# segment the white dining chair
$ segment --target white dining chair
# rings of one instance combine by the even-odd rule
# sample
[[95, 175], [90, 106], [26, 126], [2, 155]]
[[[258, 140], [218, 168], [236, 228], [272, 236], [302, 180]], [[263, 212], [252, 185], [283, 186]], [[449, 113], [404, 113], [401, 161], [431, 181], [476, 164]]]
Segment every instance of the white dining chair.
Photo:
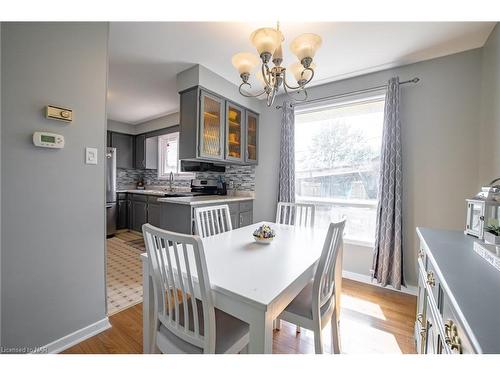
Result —
[[155, 227], [149, 224], [144, 224], [142, 228], [153, 282], [155, 308], [154, 312], [155, 330], [152, 339], [152, 347], [156, 347], [163, 353], [181, 354], [240, 353], [247, 348], [249, 340], [249, 328], [248, 324], [215, 308], [213, 303], [211, 285], [209, 279], [202, 240], [197, 236], [192, 236], [166, 231]]
[[292, 301], [279, 316], [279, 318], [302, 327], [314, 331], [315, 353], [319, 354], [323, 353], [322, 330], [330, 320], [331, 323], [332, 347], [333, 353], [340, 353], [340, 342], [338, 317], [340, 310], [340, 280], [336, 277], [341, 269], [342, 250], [343, 246], [343, 233], [345, 225], [345, 219], [339, 222], [330, 224], [319, 261], [313, 279]]
[[[279, 224], [292, 225], [306, 227], [313, 227], [315, 219], [315, 206], [312, 204], [283, 202], [278, 202], [276, 216], [276, 223]], [[276, 319], [274, 323], [274, 327], [279, 330], [281, 329], [281, 323], [279, 319]], [[296, 330], [297, 334], [301, 332], [301, 327], [297, 325]]]
[[211, 206], [207, 207], [195, 208], [195, 230], [198, 235], [203, 238], [232, 230], [232, 224], [228, 205], [219, 205], [215, 206]]
[[278, 202], [276, 217], [276, 224], [282, 224], [309, 227], [313, 227], [315, 218], [315, 206], [312, 204], [298, 203]]

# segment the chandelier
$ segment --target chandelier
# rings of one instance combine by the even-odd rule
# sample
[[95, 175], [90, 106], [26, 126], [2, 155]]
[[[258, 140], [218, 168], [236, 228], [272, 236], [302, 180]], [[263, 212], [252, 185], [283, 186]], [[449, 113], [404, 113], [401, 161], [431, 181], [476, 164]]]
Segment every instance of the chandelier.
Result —
[[[257, 50], [261, 61], [261, 69], [257, 71], [256, 76], [263, 86], [263, 91], [250, 95], [241, 89], [252, 87], [249, 81], [250, 75], [259, 63], [259, 59], [254, 53], [242, 52], [232, 56], [232, 64], [239, 72], [242, 82], [239, 87], [240, 94], [246, 97], [258, 97], [266, 95], [268, 108], [272, 105], [277, 94], [282, 86], [285, 93], [294, 101], [305, 101], [307, 97], [306, 85], [313, 79], [315, 66], [313, 58], [322, 41], [320, 36], [310, 33], [303, 34], [294, 39], [290, 45], [291, 52], [299, 59], [287, 68], [282, 66], [283, 56], [282, 44], [284, 37], [279, 28], [279, 23], [276, 28], [260, 28], [254, 31], [249, 38], [251, 42]], [[287, 69], [291, 72], [297, 84], [288, 84], [287, 79]], [[272, 58], [273, 67], [268, 66]], [[298, 97], [291, 96], [294, 92]]]

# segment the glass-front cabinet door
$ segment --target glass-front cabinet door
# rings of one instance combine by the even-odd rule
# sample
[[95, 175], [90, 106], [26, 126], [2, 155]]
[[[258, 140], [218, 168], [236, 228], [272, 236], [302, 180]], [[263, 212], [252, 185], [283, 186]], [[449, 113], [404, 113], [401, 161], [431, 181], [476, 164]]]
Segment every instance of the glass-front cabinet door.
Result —
[[258, 131], [258, 115], [252, 112], [248, 111], [246, 113], [246, 143], [245, 158], [245, 162], [251, 164], [257, 164], [258, 157], [257, 153]]
[[226, 160], [241, 162], [243, 161], [243, 149], [244, 109], [228, 102], [226, 104]]
[[199, 152], [201, 157], [211, 159], [223, 159], [224, 157], [223, 151], [224, 129], [224, 124], [223, 120], [224, 116], [224, 100], [218, 97], [202, 91], [200, 98], [201, 103], [200, 108], [200, 116], [199, 143]]

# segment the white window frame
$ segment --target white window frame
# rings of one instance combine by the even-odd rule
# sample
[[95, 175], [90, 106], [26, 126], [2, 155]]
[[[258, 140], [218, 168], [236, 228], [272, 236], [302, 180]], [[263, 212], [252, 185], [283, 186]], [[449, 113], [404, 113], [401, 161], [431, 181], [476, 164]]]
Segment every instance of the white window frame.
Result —
[[[368, 92], [349, 95], [343, 95], [339, 97], [318, 102], [301, 104], [299, 103], [294, 107], [295, 114], [314, 112], [326, 107], [340, 107], [353, 105], [361, 103], [381, 100], [385, 99], [386, 89], [378, 89]], [[306, 203], [318, 205], [325, 204], [325, 201], [335, 206], [344, 207], [367, 207], [376, 208], [378, 204], [378, 199], [365, 202], [357, 202], [354, 200], [351, 202], [341, 199], [326, 199], [322, 198], [314, 199], [304, 199], [296, 195], [295, 198], [297, 203]], [[360, 240], [355, 238], [344, 237], [344, 241], [345, 243], [363, 247], [373, 248], [375, 244], [371, 241]]]
[[[181, 164], [179, 158], [179, 132], [173, 132], [158, 136], [158, 180], [168, 180], [170, 177], [170, 172], [173, 172], [175, 179], [190, 179], [195, 178], [195, 174], [191, 172], [181, 172]], [[169, 170], [167, 171], [163, 170], [163, 160], [165, 157], [165, 151], [163, 146], [162, 148], [162, 143], [166, 141], [174, 141], [174, 139], [177, 143], [177, 157], [176, 155], [177, 162], [177, 166], [175, 170]]]

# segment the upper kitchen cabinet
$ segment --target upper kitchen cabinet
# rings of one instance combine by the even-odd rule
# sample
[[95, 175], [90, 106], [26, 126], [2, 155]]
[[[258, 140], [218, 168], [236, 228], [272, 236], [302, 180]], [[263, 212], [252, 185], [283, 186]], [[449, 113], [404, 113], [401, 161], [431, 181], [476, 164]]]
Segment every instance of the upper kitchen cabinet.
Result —
[[226, 102], [226, 152], [225, 154], [226, 160], [238, 162], [244, 162], [243, 150], [244, 146], [243, 142], [244, 134], [244, 126], [245, 110], [242, 108], [229, 102]]
[[158, 136], [153, 136], [155, 137], [148, 137], [146, 138], [145, 147], [145, 165], [146, 169], [157, 169], [158, 167]]
[[259, 116], [251, 111], [246, 111], [246, 119], [245, 123], [246, 125], [245, 146], [245, 164], [257, 164], [258, 160], [258, 156], [257, 152], [258, 146], [258, 138]]
[[[229, 164], [255, 164], [257, 160], [257, 133], [258, 115], [216, 94], [198, 86], [187, 90], [180, 93], [180, 133], [179, 156], [180, 160], [196, 160]], [[248, 131], [249, 137], [249, 146], [246, 145], [247, 131], [247, 119], [250, 119], [252, 129]], [[252, 147], [251, 153], [246, 151]]]
[[134, 168], [134, 136], [128, 134], [113, 132], [109, 132], [109, 143], [110, 147], [116, 148], [116, 168], [123, 168], [127, 169]]
[[135, 143], [135, 168], [138, 169], [145, 169], [146, 167], [146, 137], [145, 133], [140, 135], [136, 136]]
[[224, 141], [223, 137], [224, 131], [223, 119], [224, 101], [223, 99], [203, 91], [202, 90], [200, 97], [200, 130], [200, 156], [210, 159], [223, 159], [224, 155], [223, 154]]
[[224, 99], [196, 87], [180, 93], [180, 129], [179, 152], [179, 158], [183, 160], [189, 160], [222, 161], [224, 157]]

